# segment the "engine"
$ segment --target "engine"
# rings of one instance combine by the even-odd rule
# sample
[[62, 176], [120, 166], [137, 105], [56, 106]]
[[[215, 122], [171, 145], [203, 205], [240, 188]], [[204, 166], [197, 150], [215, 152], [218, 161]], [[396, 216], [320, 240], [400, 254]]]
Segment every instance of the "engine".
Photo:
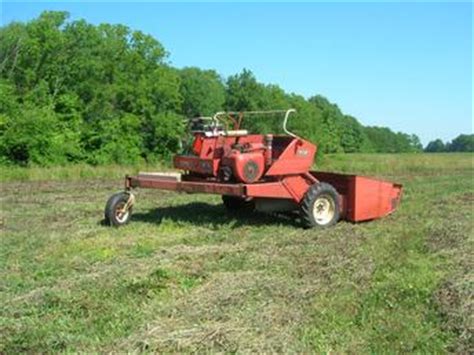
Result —
[[221, 178], [225, 181], [234, 180], [245, 183], [252, 183], [257, 181], [261, 178], [265, 171], [266, 163], [269, 158], [271, 159], [271, 141], [270, 144], [254, 143], [247, 143], [243, 145], [236, 144], [232, 146], [232, 149], [221, 159]]
[[236, 150], [232, 150], [229, 155], [222, 159], [221, 166], [221, 170], [223, 173], [222, 177], [224, 181], [229, 181], [233, 179], [239, 181], [239, 182], [250, 183], [257, 181], [261, 178], [264, 172], [264, 158], [262, 152], [255, 152], [243, 153]]
[[214, 178], [224, 182], [230, 182], [253, 183], [260, 180], [272, 163], [272, 149], [273, 135], [249, 135], [246, 130], [228, 130], [215, 122], [204, 117], [198, 117], [189, 121], [189, 128], [193, 135], [192, 144], [188, 139], [184, 153], [173, 157], [174, 167], [191, 173], [195, 176]]

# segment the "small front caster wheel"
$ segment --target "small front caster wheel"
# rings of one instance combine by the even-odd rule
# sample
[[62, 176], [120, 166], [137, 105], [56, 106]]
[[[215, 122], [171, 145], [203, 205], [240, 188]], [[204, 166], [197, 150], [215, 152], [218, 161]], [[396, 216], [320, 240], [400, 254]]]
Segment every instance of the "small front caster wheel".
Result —
[[131, 217], [133, 204], [135, 199], [133, 194], [128, 192], [120, 192], [115, 194], [110, 197], [106, 204], [105, 211], [104, 215], [106, 223], [112, 226], [120, 226], [124, 225], [128, 223]]

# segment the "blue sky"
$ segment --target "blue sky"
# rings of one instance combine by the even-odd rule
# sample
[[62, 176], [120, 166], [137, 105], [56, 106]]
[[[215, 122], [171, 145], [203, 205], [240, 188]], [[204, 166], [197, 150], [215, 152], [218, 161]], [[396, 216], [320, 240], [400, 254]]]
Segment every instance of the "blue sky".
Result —
[[417, 133], [424, 144], [435, 138], [450, 140], [461, 133], [472, 133], [473, 118], [472, 93], [472, 57], [473, 9], [471, 3], [372, 3], [368, 2], [310, 3], [172, 3], [92, 2], [40, 2], [24, 3], [16, 1], [2, 3], [2, 25], [14, 21], [25, 21], [38, 16], [42, 10], [67, 10], [73, 19], [83, 18], [92, 23], [122, 23], [156, 37], [170, 53], [169, 60], [175, 67], [194, 66], [214, 69], [226, 77], [245, 68], [252, 70], [260, 82], [277, 84], [286, 90], [307, 96], [321, 94], [339, 105], [343, 111], [356, 117], [365, 125], [380, 125], [409, 133]]

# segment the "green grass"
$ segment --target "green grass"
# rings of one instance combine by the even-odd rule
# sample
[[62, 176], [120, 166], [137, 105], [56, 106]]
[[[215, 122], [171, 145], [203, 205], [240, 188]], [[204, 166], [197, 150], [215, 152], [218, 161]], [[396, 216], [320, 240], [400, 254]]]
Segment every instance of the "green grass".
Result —
[[328, 230], [303, 230], [296, 221], [282, 217], [261, 215], [229, 214], [221, 207], [219, 196], [182, 194], [150, 190], [137, 191], [137, 203], [130, 225], [116, 230], [102, 225], [103, 208], [108, 195], [122, 188], [124, 174], [154, 167], [112, 167], [2, 168], [0, 227], [0, 302], [2, 306], [0, 322], [0, 353], [70, 351], [96, 352], [155, 351], [354, 352], [423, 352], [470, 352], [473, 343], [472, 276], [474, 173], [472, 154], [450, 154], [364, 155], [326, 155], [318, 164], [319, 169], [372, 175], [404, 183], [403, 202], [398, 211], [385, 219], [361, 224], [342, 222]]
[[101, 179], [120, 178], [127, 174], [135, 174], [141, 170], [165, 170], [170, 168], [164, 164], [122, 166], [118, 165], [96, 166], [81, 164], [66, 166], [41, 167], [37, 166], [30, 167], [12, 166], [0, 166], [0, 182], [23, 181], [65, 181], [75, 181], [85, 179]]

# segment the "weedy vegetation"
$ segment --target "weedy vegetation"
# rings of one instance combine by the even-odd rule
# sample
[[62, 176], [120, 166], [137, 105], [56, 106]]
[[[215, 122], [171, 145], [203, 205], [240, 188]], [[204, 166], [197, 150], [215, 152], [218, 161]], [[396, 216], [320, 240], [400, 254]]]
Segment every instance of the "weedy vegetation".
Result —
[[121, 189], [123, 174], [156, 167], [90, 167], [85, 165], [53, 168], [4, 168], [1, 174], [1, 267], [0, 290], [1, 294], [0, 353], [71, 351], [93, 352], [156, 351], [355, 352], [473, 352], [473, 216], [474, 186], [473, 154], [357, 155], [325, 155], [317, 169], [372, 175], [404, 183], [404, 195], [399, 211], [385, 219], [359, 224], [343, 222], [328, 230], [302, 229], [293, 217], [255, 214], [232, 214], [225, 211], [218, 196], [181, 194], [149, 190], [137, 191], [137, 202], [131, 224], [119, 229], [103, 226], [103, 207], [110, 194]]

